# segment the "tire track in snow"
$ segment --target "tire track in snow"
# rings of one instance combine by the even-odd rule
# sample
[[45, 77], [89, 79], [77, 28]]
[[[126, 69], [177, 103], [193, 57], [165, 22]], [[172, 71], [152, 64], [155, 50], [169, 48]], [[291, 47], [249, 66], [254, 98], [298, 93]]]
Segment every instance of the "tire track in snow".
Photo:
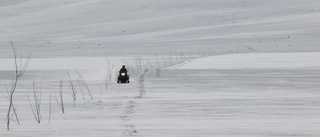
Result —
[[138, 88], [137, 87], [138, 93], [138, 95], [137, 96], [133, 96], [130, 100], [125, 103], [123, 110], [123, 115], [119, 117], [123, 120], [125, 128], [125, 129], [123, 132], [123, 136], [133, 136], [133, 135], [138, 133], [137, 129], [136, 128], [135, 124], [131, 123], [130, 122], [131, 118], [132, 120], [132, 115], [134, 112], [135, 107], [139, 104], [137, 101], [138, 99], [142, 99], [143, 97], [146, 93], [145, 87], [144, 83], [146, 74], [149, 72], [149, 69], [145, 69], [140, 75], [138, 78], [137, 82]]

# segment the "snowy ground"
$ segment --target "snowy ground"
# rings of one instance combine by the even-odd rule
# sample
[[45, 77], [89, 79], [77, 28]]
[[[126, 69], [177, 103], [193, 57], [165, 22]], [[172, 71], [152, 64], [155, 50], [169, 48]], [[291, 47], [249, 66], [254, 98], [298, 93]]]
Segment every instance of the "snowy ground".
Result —
[[[0, 0], [0, 92], [0, 136], [10, 136], [14, 137], [25, 136], [84, 136], [139, 136], [148, 137], [152, 136], [229, 137], [237, 136], [258, 137], [319, 137], [320, 109], [320, 82], [320, 48], [319, 44], [320, 4], [317, 0], [203, 0], [160, 0], [117, 1], [111, 0], [61, 0], [57, 1], [51, 0], [44, 1], [40, 0]], [[14, 101], [20, 124], [15, 123], [15, 117], [12, 117], [11, 129], [6, 131], [6, 115], [8, 107], [6, 88], [10, 88], [14, 74], [14, 66], [10, 40], [23, 56], [32, 53], [31, 61], [25, 74], [19, 81]], [[28, 99], [33, 99], [32, 84], [34, 79], [41, 88], [41, 106], [42, 122], [38, 124], [33, 115]], [[72, 80], [77, 83], [80, 73], [92, 93], [92, 99], [86, 90], [81, 91], [78, 85], [76, 91], [76, 99], [74, 103], [67, 72], [70, 72]], [[131, 75], [130, 84], [119, 84], [115, 83], [116, 73], [122, 64], [126, 64]], [[65, 108], [64, 114], [57, 103], [60, 79], [63, 81], [63, 93]]]
[[[117, 84], [111, 81], [108, 85], [108, 90], [105, 90], [104, 84], [98, 76], [89, 78], [88, 84], [93, 94], [93, 101], [86, 93], [83, 99], [78, 88], [78, 100], [75, 107], [73, 105], [71, 91], [66, 81], [64, 87], [65, 95], [66, 113], [63, 115], [53, 98], [52, 102], [52, 113], [49, 124], [49, 93], [57, 92], [59, 77], [66, 73], [62, 70], [38, 70], [27, 73], [16, 96], [19, 101], [15, 101], [22, 125], [13, 124], [11, 131], [5, 131], [5, 124], [1, 125], [2, 130], [1, 134], [7, 136], [119, 136], [229, 136], [302, 136], [319, 136], [319, 111], [318, 107], [320, 103], [318, 91], [319, 91], [320, 65], [317, 60], [320, 55], [320, 52], [311, 52], [309, 53], [261, 53], [235, 54], [207, 57], [194, 60], [165, 69], [155, 70], [151, 68], [141, 72], [131, 80], [131, 84]], [[27, 96], [32, 97], [32, 74], [41, 79], [43, 100], [43, 120], [41, 124], [37, 124], [33, 117], [28, 103]], [[7, 104], [3, 95], [2, 113], [4, 115]], [[297, 59], [306, 63], [297, 65]], [[5, 76], [7, 72], [1, 71], [1, 75]], [[238, 62], [234, 62], [230, 58], [234, 59]], [[98, 71], [87, 71], [92, 73]]]
[[[195, 111], [197, 112], [202, 111], [203, 117], [207, 116], [210, 121], [212, 134], [220, 136], [226, 135], [227, 136], [319, 136], [319, 111], [318, 106], [320, 102], [318, 93], [320, 85], [318, 81], [320, 77], [319, 73], [320, 65], [319, 61], [320, 53], [264, 53], [242, 54], [228, 55], [199, 59], [181, 66], [174, 69], [169, 69], [167, 73], [177, 73], [178, 76], [169, 75], [167, 81], [183, 85], [180, 91], [190, 93], [189, 98], [183, 101], [196, 105], [190, 105], [190, 108], [186, 107], [190, 112]], [[169, 81], [170, 79], [176, 81]], [[179, 77], [178, 79], [173, 77]]]

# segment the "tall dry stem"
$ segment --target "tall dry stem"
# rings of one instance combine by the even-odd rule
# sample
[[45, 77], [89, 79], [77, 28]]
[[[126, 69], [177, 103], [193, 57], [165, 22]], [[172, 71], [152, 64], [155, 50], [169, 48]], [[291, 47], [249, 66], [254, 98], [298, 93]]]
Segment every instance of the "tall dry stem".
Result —
[[33, 84], [33, 96], [34, 102], [32, 103], [29, 98], [28, 96], [28, 100], [31, 107], [34, 117], [38, 123], [40, 123], [42, 119], [41, 110], [41, 86], [38, 86], [35, 81], [34, 79]]
[[55, 94], [55, 98], [56, 102], [61, 109], [62, 113], [65, 113], [64, 103], [63, 98], [63, 81], [61, 78], [59, 85], [59, 97], [57, 98]]
[[[15, 108], [13, 104], [14, 93], [15, 93], [18, 83], [19, 78], [23, 76], [26, 70], [28, 65], [29, 65], [30, 61], [31, 54], [30, 53], [26, 61], [26, 62], [23, 63], [22, 56], [21, 57], [19, 65], [18, 66], [17, 55], [17, 51], [14, 47], [14, 45], [12, 41], [11, 40], [11, 45], [13, 53], [14, 59], [15, 70], [15, 74], [12, 86], [11, 85], [11, 89], [8, 94], [9, 105], [8, 110], [6, 117], [7, 130], [11, 130], [10, 129], [11, 116], [14, 114], [16, 116], [16, 120], [19, 121], [16, 113]], [[13, 110], [13, 114], [12, 113]]]
[[79, 77], [78, 84], [79, 82], [79, 87], [82, 91], [84, 86], [84, 88], [85, 88], [91, 99], [92, 101], [93, 99], [91, 92], [89, 88], [85, 82], [82, 75], [77, 71], [78, 77]]
[[69, 80], [69, 84], [71, 85], [69, 85], [72, 91], [73, 101], [73, 106], [75, 106], [76, 98], [76, 86], [73, 81], [69, 72], [68, 70], [67, 73]]

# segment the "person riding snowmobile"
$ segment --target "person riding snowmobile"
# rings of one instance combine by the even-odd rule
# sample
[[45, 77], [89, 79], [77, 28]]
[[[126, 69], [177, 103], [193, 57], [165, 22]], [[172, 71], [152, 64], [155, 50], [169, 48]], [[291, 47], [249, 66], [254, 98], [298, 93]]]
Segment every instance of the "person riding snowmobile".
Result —
[[120, 82], [123, 83], [129, 83], [129, 75], [127, 73], [127, 68], [126, 70], [125, 65], [123, 65], [119, 72], [119, 74], [117, 82], [120, 83]]
[[125, 65], [123, 65], [119, 72], [119, 74], [123, 73], [127, 74], [127, 68], [126, 70]]

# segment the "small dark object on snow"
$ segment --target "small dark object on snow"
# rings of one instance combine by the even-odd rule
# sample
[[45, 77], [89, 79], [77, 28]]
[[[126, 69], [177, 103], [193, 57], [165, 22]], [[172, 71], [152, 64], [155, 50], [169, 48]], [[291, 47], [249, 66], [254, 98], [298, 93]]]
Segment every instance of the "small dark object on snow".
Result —
[[123, 83], [129, 83], [129, 76], [125, 67], [125, 65], [123, 65], [119, 72], [119, 74], [117, 82], [120, 83], [120, 82]]

